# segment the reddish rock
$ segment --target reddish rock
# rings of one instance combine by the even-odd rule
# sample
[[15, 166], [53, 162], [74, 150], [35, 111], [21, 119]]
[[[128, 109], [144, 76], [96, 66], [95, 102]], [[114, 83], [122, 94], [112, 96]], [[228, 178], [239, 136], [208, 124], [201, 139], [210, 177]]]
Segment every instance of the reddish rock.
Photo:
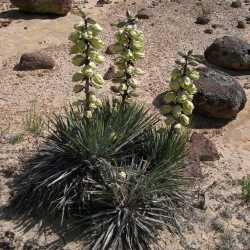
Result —
[[206, 137], [202, 134], [200, 133], [194, 132], [191, 137], [190, 140], [191, 146], [190, 150], [190, 154], [191, 158], [195, 159], [199, 159], [201, 161], [214, 161], [219, 159], [220, 157], [216, 147], [213, 142]]

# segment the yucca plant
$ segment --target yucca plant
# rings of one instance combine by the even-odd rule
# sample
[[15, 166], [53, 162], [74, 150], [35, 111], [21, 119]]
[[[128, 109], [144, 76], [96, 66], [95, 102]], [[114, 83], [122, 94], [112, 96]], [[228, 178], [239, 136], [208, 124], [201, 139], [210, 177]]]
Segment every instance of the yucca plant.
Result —
[[81, 236], [87, 241], [89, 249], [101, 250], [124, 250], [131, 249], [135, 250], [140, 249], [147, 250], [151, 249], [151, 245], [157, 243], [161, 231], [166, 229], [173, 233], [179, 233], [180, 230], [177, 218], [181, 209], [185, 204], [185, 179], [182, 174], [183, 169], [183, 165], [176, 162], [168, 163], [163, 161], [157, 168], [151, 168], [150, 164], [146, 161], [141, 161], [131, 158], [131, 161], [119, 165], [114, 162], [111, 163], [101, 159], [98, 167], [100, 171], [100, 180], [88, 179], [88, 188], [83, 196], [84, 205], [71, 229], [80, 232]]
[[197, 91], [197, 89], [192, 80], [199, 80], [199, 72], [193, 69], [192, 66], [197, 65], [191, 51], [186, 52], [188, 53], [179, 53], [182, 59], [176, 61], [177, 66], [173, 71], [171, 75], [171, 80], [169, 85], [171, 90], [166, 93], [163, 99], [165, 104], [160, 108], [160, 112], [164, 115], [166, 115], [166, 125], [174, 126], [177, 131], [183, 131], [184, 128], [190, 126], [190, 117], [192, 114], [194, 107], [192, 100], [194, 95]]
[[26, 213], [24, 214], [38, 213], [43, 210], [47, 210], [47, 215], [58, 213], [61, 215], [63, 221], [65, 213], [72, 214], [69, 210], [74, 209], [81, 204], [81, 197], [84, 193], [85, 181], [89, 176], [98, 175], [98, 172], [94, 166], [98, 159], [115, 160], [120, 161], [130, 157], [135, 153], [138, 144], [136, 140], [141, 140], [141, 136], [144, 131], [155, 125], [158, 119], [155, 115], [150, 115], [144, 107], [136, 104], [130, 104], [126, 109], [121, 112], [121, 105], [119, 109], [110, 102], [106, 101], [101, 109], [94, 110], [94, 119], [89, 120], [86, 116], [78, 118], [82, 108], [76, 109], [71, 108], [63, 115], [56, 115], [51, 121], [49, 135], [39, 152], [35, 156], [25, 163], [27, 167], [23, 174], [20, 175], [16, 183], [16, 189], [17, 195], [14, 202], [17, 209]]
[[85, 95], [83, 106], [71, 107], [62, 114], [56, 115], [51, 119], [48, 135], [38, 153], [26, 162], [24, 170], [17, 178], [15, 184], [15, 195], [12, 203], [23, 216], [39, 216], [42, 220], [50, 217], [50, 222], [61, 217], [61, 224], [67, 224], [66, 231], [72, 230], [86, 242], [91, 250], [104, 250], [151, 249], [151, 245], [157, 242], [160, 232], [166, 229], [173, 233], [180, 233], [177, 217], [186, 200], [185, 189], [187, 180], [184, 176], [184, 168], [183, 159], [185, 155], [187, 137], [186, 133], [177, 133], [173, 127], [161, 128], [158, 117], [142, 106], [128, 101], [134, 94], [135, 84], [133, 77], [142, 72], [135, 67], [135, 63], [143, 54], [143, 34], [135, 28], [135, 19], [128, 15], [128, 21], [124, 23], [117, 35], [117, 48], [121, 55], [115, 60], [119, 70], [117, 79], [120, 85], [117, 93], [121, 96], [121, 101], [113, 100], [99, 101], [89, 87], [99, 87], [103, 83], [97, 75], [93, 64], [99, 63], [100, 55], [94, 50], [103, 46], [102, 41], [96, 37], [101, 28], [92, 19], [87, 17], [82, 12], [83, 23], [75, 27], [76, 31], [71, 34], [70, 39], [74, 44], [71, 52], [77, 55], [72, 59], [75, 65], [82, 67], [80, 71], [73, 76], [73, 80], [82, 83], [75, 86], [75, 92], [84, 91]]

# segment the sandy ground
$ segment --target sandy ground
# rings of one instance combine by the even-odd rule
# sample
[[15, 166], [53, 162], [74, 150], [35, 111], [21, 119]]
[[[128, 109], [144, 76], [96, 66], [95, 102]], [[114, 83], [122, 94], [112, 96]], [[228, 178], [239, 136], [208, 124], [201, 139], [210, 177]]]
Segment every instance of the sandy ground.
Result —
[[[37, 139], [26, 133], [23, 141], [15, 145], [9, 145], [7, 138], [23, 131], [23, 119], [33, 102], [36, 102], [37, 111], [44, 115], [60, 110], [64, 105], [73, 100], [71, 76], [75, 69], [71, 64], [68, 52], [69, 45], [67, 38], [72, 29], [73, 24], [80, 19], [72, 13], [66, 16], [54, 19], [20, 14], [14, 10], [8, 10], [8, 3], [4, 5], [0, 2], [0, 19], [12, 19], [11, 25], [0, 29], [0, 199], [0, 234], [8, 230], [16, 232], [16, 249], [23, 249], [24, 242], [30, 239], [37, 239], [37, 231], [34, 229], [24, 234], [23, 229], [17, 230], [15, 221], [5, 217], [2, 212], [10, 196], [9, 184], [15, 171], [19, 169], [19, 157], [24, 153], [34, 150], [38, 144]], [[245, 4], [239, 9], [230, 8], [230, 1], [208, 0], [203, 2], [211, 20], [210, 24], [203, 26], [195, 24], [195, 18], [201, 14], [201, 9], [195, 0], [163, 1], [136, 1], [118, 2], [101, 7], [95, 7], [95, 1], [91, 0], [86, 6], [86, 10], [101, 23], [105, 31], [103, 35], [106, 44], [110, 44], [115, 30], [110, 24], [123, 17], [126, 7], [135, 10], [145, 7], [154, 15], [148, 20], [140, 21], [139, 26], [145, 33], [146, 47], [146, 57], [140, 63], [146, 74], [140, 78], [141, 84], [141, 95], [137, 100], [151, 104], [155, 96], [163, 91], [166, 87], [165, 81], [168, 77], [176, 58], [177, 51], [191, 49], [198, 54], [203, 54], [204, 50], [215, 38], [227, 35], [234, 35], [245, 39], [250, 43], [250, 24], [244, 29], [236, 28], [238, 20], [242, 20], [250, 14], [249, 9], [250, 5]], [[200, 131], [210, 138], [216, 145], [221, 155], [220, 161], [202, 163], [203, 179], [197, 182], [195, 188], [207, 192], [207, 211], [194, 209], [183, 223], [183, 239], [174, 238], [164, 233], [161, 242], [163, 249], [208, 250], [216, 249], [241, 250], [250, 250], [250, 208], [242, 201], [240, 196], [241, 192], [239, 183], [242, 177], [250, 174], [249, 158], [250, 154], [250, 102], [234, 121], [219, 129], [204, 129]], [[41, 70], [29, 72], [19, 72], [12, 70], [22, 53], [34, 51], [42, 49], [56, 60], [56, 67], [52, 70]], [[49, 234], [45, 237], [39, 237], [38, 242], [43, 246], [58, 237], [53, 234]], [[234, 76], [243, 85], [250, 82], [250, 75]], [[218, 28], [213, 30], [213, 34], [205, 34], [204, 30], [212, 24], [220, 24]], [[103, 74], [107, 70], [111, 61], [109, 56], [100, 70]], [[63, 249], [79, 249], [79, 243], [68, 243]], [[232, 245], [227, 248], [223, 237], [228, 235]], [[108, 82], [101, 94], [107, 93], [110, 83]], [[248, 96], [250, 90], [245, 89]]]

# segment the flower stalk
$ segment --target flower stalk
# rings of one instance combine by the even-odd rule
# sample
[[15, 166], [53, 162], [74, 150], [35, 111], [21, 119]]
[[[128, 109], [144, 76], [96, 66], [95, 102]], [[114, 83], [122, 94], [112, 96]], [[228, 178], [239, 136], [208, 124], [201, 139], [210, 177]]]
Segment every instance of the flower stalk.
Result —
[[194, 108], [193, 99], [194, 95], [198, 91], [193, 81], [199, 79], [199, 72], [192, 68], [192, 66], [197, 66], [191, 50], [187, 54], [179, 53], [183, 60], [176, 60], [176, 68], [172, 71], [170, 85], [171, 90], [167, 92], [163, 98], [164, 105], [160, 109], [161, 113], [166, 116], [165, 122], [167, 126], [173, 126], [177, 131], [181, 131], [190, 125], [190, 119]]
[[144, 37], [143, 32], [138, 30], [136, 26], [137, 20], [128, 13], [127, 14], [127, 21], [123, 22], [115, 36], [116, 36], [116, 42], [114, 46], [114, 51], [119, 55], [115, 58], [114, 62], [118, 69], [116, 76], [113, 80], [113, 82], [119, 85], [112, 86], [111, 90], [119, 96], [121, 97], [121, 102], [123, 106], [128, 102], [130, 98], [138, 96], [136, 90], [139, 84], [136, 80], [135, 76], [143, 74], [143, 71], [135, 66], [137, 61], [144, 56]]
[[74, 82], [78, 82], [74, 87], [74, 92], [77, 93], [84, 92], [83, 108], [84, 106], [84, 115], [89, 118], [93, 118], [92, 117], [94, 110], [102, 105], [101, 100], [96, 97], [95, 93], [95, 89], [101, 88], [104, 83], [103, 77], [96, 71], [97, 65], [103, 63], [104, 58], [98, 51], [104, 47], [104, 43], [99, 37], [99, 35], [102, 30], [101, 26], [97, 22], [91, 18], [86, 16], [81, 10], [80, 12], [82, 20], [79, 24], [74, 26], [75, 31], [71, 33], [69, 39], [73, 44], [70, 53], [74, 55], [72, 59], [72, 63], [76, 66], [80, 67], [80, 70], [73, 75], [72, 80]]

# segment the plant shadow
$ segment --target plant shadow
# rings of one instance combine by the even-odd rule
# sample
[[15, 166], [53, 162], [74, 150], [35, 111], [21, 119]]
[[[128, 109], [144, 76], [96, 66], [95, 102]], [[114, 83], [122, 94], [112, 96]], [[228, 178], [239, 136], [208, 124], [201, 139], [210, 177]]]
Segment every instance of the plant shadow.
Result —
[[[55, 217], [47, 218], [41, 215], [32, 215], [28, 216], [23, 214], [16, 211], [12, 205], [8, 205], [0, 208], [0, 220], [9, 221], [14, 222], [15, 226], [14, 230], [16, 230], [25, 234], [35, 230], [38, 234], [40, 236], [44, 235], [47, 239], [47, 235], [51, 235], [52, 232], [56, 237], [53, 236], [53, 240], [48, 242], [44, 245], [42, 245], [43, 249], [50, 250], [56, 250], [63, 249], [68, 243], [81, 240], [79, 233], [80, 229], [77, 230], [75, 229], [69, 232], [61, 228], [67, 228], [68, 224], [61, 225], [59, 220], [55, 219]], [[80, 243], [83, 244], [85, 243]]]
[[[15, 224], [14, 230], [21, 232], [25, 234], [29, 232], [34, 231], [39, 235], [39, 237], [44, 235], [47, 239], [47, 235], [51, 235], [51, 233], [54, 235], [53, 240], [47, 242], [46, 244], [42, 245], [42, 249], [51, 250], [60, 250], [64, 247], [69, 243], [74, 241], [78, 241], [82, 240], [79, 231], [80, 233], [81, 228], [77, 227], [71, 230], [68, 230], [69, 226], [73, 224], [71, 219], [65, 219], [63, 226], [61, 223], [60, 216], [51, 215], [50, 217], [46, 216], [42, 213], [42, 209], [39, 214], [29, 214], [25, 212], [20, 211], [15, 208], [15, 203], [13, 193], [12, 193], [8, 204], [2, 205], [0, 203], [0, 219], [7, 222], [11, 222]], [[15, 174], [13, 180], [6, 183], [9, 188], [13, 188], [16, 184], [16, 180], [19, 175]], [[85, 242], [81, 242], [82, 246]]]

